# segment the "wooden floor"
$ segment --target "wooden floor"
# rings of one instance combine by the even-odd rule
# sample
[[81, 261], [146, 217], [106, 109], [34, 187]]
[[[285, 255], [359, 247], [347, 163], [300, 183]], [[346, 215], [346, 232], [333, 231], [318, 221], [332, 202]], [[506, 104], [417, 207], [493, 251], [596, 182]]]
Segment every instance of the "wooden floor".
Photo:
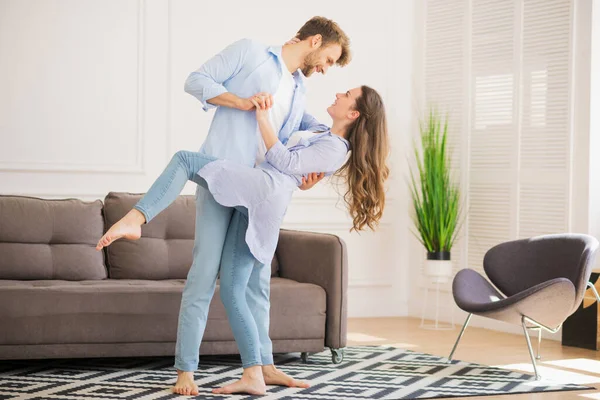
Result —
[[[460, 330], [460, 325], [454, 331], [433, 331], [419, 328], [420, 319], [412, 318], [350, 318], [348, 324], [348, 345], [387, 345], [447, 357]], [[600, 399], [600, 352], [570, 347], [564, 347], [557, 341], [547, 340], [542, 342], [541, 361], [537, 364], [541, 375], [550, 378], [554, 376], [568, 377], [570, 382], [594, 387], [599, 390], [508, 395], [500, 396], [467, 397], [471, 399], [502, 399], [509, 400], [529, 399], [562, 400], [577, 399], [581, 400]], [[468, 327], [453, 358], [460, 360], [533, 373], [526, 344], [523, 336], [497, 332], [478, 328]], [[536, 339], [533, 344], [538, 344]]]

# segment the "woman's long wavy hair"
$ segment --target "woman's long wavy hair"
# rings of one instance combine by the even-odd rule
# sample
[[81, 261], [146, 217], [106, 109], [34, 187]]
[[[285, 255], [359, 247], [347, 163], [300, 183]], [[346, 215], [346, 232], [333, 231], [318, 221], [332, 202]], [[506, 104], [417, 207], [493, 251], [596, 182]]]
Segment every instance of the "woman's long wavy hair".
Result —
[[384, 106], [381, 96], [373, 89], [367, 86], [361, 86], [362, 94], [356, 100], [355, 110], [359, 111], [359, 116], [348, 128], [346, 139], [351, 143], [350, 156], [346, 163], [335, 174], [344, 178], [347, 184], [347, 190], [343, 196], [353, 220], [353, 230], [358, 231], [365, 229], [365, 225], [372, 230], [377, 227], [384, 211], [385, 203], [385, 191], [384, 184], [389, 174], [389, 169], [386, 163], [389, 152], [389, 146], [387, 124]]

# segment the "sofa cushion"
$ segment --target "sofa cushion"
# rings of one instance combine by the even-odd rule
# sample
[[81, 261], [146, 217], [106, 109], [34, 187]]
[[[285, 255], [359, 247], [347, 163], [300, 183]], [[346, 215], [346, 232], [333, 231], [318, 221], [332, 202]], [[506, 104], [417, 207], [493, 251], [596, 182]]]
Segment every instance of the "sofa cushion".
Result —
[[[149, 223], [142, 226], [142, 238], [136, 241], [124, 240], [116, 241], [106, 248], [110, 279], [150, 279], [154, 280], [171, 279], [185, 279], [191, 264], [194, 236], [194, 227], [195, 205], [194, 196], [179, 196], [172, 204]], [[131, 210], [143, 195], [137, 194], [111, 192], [105, 197], [104, 210], [106, 230]]]
[[[72, 282], [66, 281], [22, 281], [0, 280], [0, 338], [2, 345], [34, 344], [100, 343], [175, 342], [181, 297], [185, 281], [180, 279], [158, 281], [140, 280], [109, 280]], [[287, 339], [312, 339], [325, 338], [326, 292], [319, 286], [276, 277], [271, 280], [270, 336], [272, 340]], [[217, 285], [214, 297], [210, 306], [204, 340], [211, 341], [234, 341]]]
[[[195, 232], [195, 195], [181, 195], [168, 207], [154, 218], [149, 223], [142, 226], [142, 238], [136, 241], [118, 240], [106, 248], [109, 271], [109, 277], [116, 279], [185, 279], [191, 266]], [[104, 210], [106, 230], [131, 210], [136, 203], [142, 198], [143, 194], [138, 194], [111, 192], [105, 198]], [[275, 258], [272, 264], [272, 276], [276, 276], [278, 271], [278, 264]]]
[[57, 279], [64, 280], [86, 280], [103, 279], [107, 277], [103, 252], [96, 251], [95, 247], [103, 232], [102, 202], [98, 200], [93, 202], [85, 202], [76, 199], [50, 200], [21, 196], [0, 195], [0, 279], [29, 280]]

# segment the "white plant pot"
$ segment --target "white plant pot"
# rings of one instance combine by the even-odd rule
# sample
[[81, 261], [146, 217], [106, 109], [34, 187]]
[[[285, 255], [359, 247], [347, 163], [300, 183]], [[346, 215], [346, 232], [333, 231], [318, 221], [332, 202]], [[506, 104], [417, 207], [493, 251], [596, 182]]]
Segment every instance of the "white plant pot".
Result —
[[431, 260], [427, 259], [426, 262], [426, 273], [433, 283], [437, 283], [442, 284], [448, 282], [452, 276], [452, 264], [451, 260]]

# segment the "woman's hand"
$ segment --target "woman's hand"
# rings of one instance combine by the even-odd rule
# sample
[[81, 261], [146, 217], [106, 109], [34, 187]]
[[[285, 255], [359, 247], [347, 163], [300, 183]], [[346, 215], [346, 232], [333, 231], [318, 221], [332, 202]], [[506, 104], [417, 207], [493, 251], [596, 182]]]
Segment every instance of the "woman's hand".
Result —
[[256, 118], [258, 127], [267, 150], [271, 149], [279, 140], [270, 121], [268, 112], [273, 104], [273, 97], [267, 93], [256, 95], [249, 99], [256, 110]]
[[252, 101], [253, 97], [254, 99], [255, 97], [259, 104], [264, 104], [264, 99], [266, 96], [270, 96], [268, 93], [264, 92], [260, 92], [255, 95], [249, 98], [238, 98], [238, 100], [236, 106], [239, 110], [245, 111], [249, 111], [255, 109], [255, 105]]
[[299, 40], [301, 39], [296, 38], [298, 37], [293, 37], [293, 38], [289, 40], [285, 43], [286, 45], [291, 44], [295, 44], [301, 41]]
[[266, 93], [260, 93], [250, 98], [250, 100], [256, 108], [256, 117], [258, 121], [263, 121], [268, 119], [268, 110], [272, 107], [273, 103], [273, 95]]

